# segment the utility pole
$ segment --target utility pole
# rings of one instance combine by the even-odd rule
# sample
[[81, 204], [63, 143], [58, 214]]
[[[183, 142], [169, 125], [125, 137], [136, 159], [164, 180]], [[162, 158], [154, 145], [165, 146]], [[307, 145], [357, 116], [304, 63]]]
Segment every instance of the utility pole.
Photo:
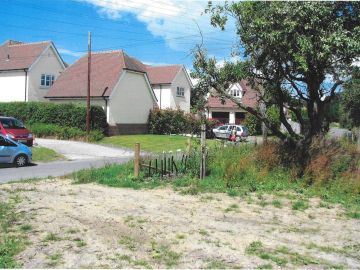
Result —
[[90, 127], [90, 95], [91, 77], [91, 33], [89, 30], [88, 35], [88, 67], [87, 93], [87, 107], [86, 122], [86, 126], [87, 136], [89, 139]]

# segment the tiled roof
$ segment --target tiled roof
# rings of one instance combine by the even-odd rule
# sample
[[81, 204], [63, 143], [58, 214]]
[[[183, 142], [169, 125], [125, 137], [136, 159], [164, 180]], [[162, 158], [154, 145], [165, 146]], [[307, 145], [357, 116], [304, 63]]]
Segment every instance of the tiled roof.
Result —
[[35, 43], [24, 43], [10, 40], [6, 42], [0, 46], [0, 71], [11, 70], [24, 69], [28, 69], [35, 61], [40, 55], [51, 43], [50, 41], [41, 42]]
[[147, 74], [152, 85], [159, 84], [171, 84], [179, 71], [183, 66], [181, 65], [171, 65], [167, 66], [146, 66], [146, 68]]
[[[124, 69], [127, 69], [144, 73], [144, 65], [139, 61], [126, 55], [126, 54], [121, 51], [110, 51], [104, 52], [92, 53], [91, 62], [91, 96], [93, 97], [110, 96], [111, 93], [119, 79]], [[87, 55], [85, 55], [65, 70], [55, 82], [48, 93], [47, 97], [85, 97], [87, 94], [87, 82], [88, 66]]]
[[[252, 88], [246, 80], [241, 80], [240, 85], [244, 92], [243, 91], [243, 96], [241, 99], [241, 103], [245, 106], [253, 108], [257, 107], [258, 103], [258, 92]], [[215, 96], [210, 96], [208, 99], [207, 107], [210, 108], [229, 109], [233, 109], [238, 107], [234, 102], [226, 98], [224, 103], [222, 103], [220, 98]]]

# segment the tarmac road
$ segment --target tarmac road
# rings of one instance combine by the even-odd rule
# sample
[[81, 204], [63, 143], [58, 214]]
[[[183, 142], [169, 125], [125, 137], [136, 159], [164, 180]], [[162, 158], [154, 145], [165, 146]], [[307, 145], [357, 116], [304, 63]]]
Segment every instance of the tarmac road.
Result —
[[0, 183], [5, 183], [11, 181], [26, 180], [24, 179], [54, 177], [63, 176], [79, 170], [90, 168], [96, 168], [106, 166], [107, 164], [124, 163], [130, 160], [133, 156], [133, 152], [126, 149], [117, 148], [81, 142], [46, 139], [36, 139], [36, 143], [40, 146], [52, 149], [64, 156], [68, 160], [45, 163], [39, 163], [23, 168], [17, 168], [10, 166], [4, 166], [0, 167]]

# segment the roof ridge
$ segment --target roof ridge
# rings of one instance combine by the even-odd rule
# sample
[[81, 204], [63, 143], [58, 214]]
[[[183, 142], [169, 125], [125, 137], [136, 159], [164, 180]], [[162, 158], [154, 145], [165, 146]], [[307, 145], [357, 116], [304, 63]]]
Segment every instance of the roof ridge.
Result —
[[184, 65], [180, 64], [170, 64], [168, 65], [161, 65], [157, 66], [151, 65], [146, 65], [146, 67], [151, 68], [155, 68], [166, 67], [179, 66], [179, 67]]
[[13, 47], [18, 46], [34, 45], [39, 44], [51, 43], [53, 42], [49, 40], [49, 41], [34, 42], [28, 43], [24, 43], [10, 44], [9, 46]]
[[109, 50], [107, 51], [98, 51], [94, 52], [93, 50], [92, 54], [105, 54], [116, 53], [120, 53], [124, 54], [125, 53], [121, 50]]

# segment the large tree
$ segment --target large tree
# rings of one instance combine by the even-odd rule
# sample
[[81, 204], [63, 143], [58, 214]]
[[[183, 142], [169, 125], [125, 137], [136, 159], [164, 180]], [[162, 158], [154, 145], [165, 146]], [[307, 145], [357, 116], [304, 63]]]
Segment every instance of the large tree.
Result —
[[[206, 92], [213, 88], [223, 98], [230, 98], [240, 107], [259, 118], [273, 133], [281, 139], [289, 142], [302, 149], [301, 153], [306, 153], [308, 147], [315, 136], [323, 136], [328, 127], [325, 115], [325, 107], [334, 97], [349, 74], [354, 60], [360, 56], [360, 2], [252, 2], [240, 1], [214, 6], [210, 1], [206, 12], [211, 13], [211, 25], [225, 29], [227, 22], [235, 20], [237, 33], [240, 41], [238, 53], [245, 61], [235, 63], [229, 61], [222, 67], [218, 67], [215, 59], [207, 57], [205, 50], [200, 45], [195, 52], [194, 68], [192, 75], [200, 80], [196, 91]], [[287, 130], [287, 134], [281, 132], [279, 128], [271, 123], [265, 115], [251, 108], [245, 106], [226, 93], [227, 88], [231, 83], [247, 77], [259, 90], [259, 99], [269, 106], [277, 106], [280, 112], [280, 120]], [[301, 126], [302, 134], [296, 134], [288, 122], [284, 113], [284, 107], [293, 112]], [[307, 115], [303, 115], [304, 107]], [[229, 16], [234, 19], [228, 21]]]
[[345, 127], [350, 128], [356, 128], [354, 127], [360, 128], [360, 68], [356, 68], [353, 73], [351, 79], [345, 84], [344, 89], [341, 96], [341, 101], [342, 123]]

